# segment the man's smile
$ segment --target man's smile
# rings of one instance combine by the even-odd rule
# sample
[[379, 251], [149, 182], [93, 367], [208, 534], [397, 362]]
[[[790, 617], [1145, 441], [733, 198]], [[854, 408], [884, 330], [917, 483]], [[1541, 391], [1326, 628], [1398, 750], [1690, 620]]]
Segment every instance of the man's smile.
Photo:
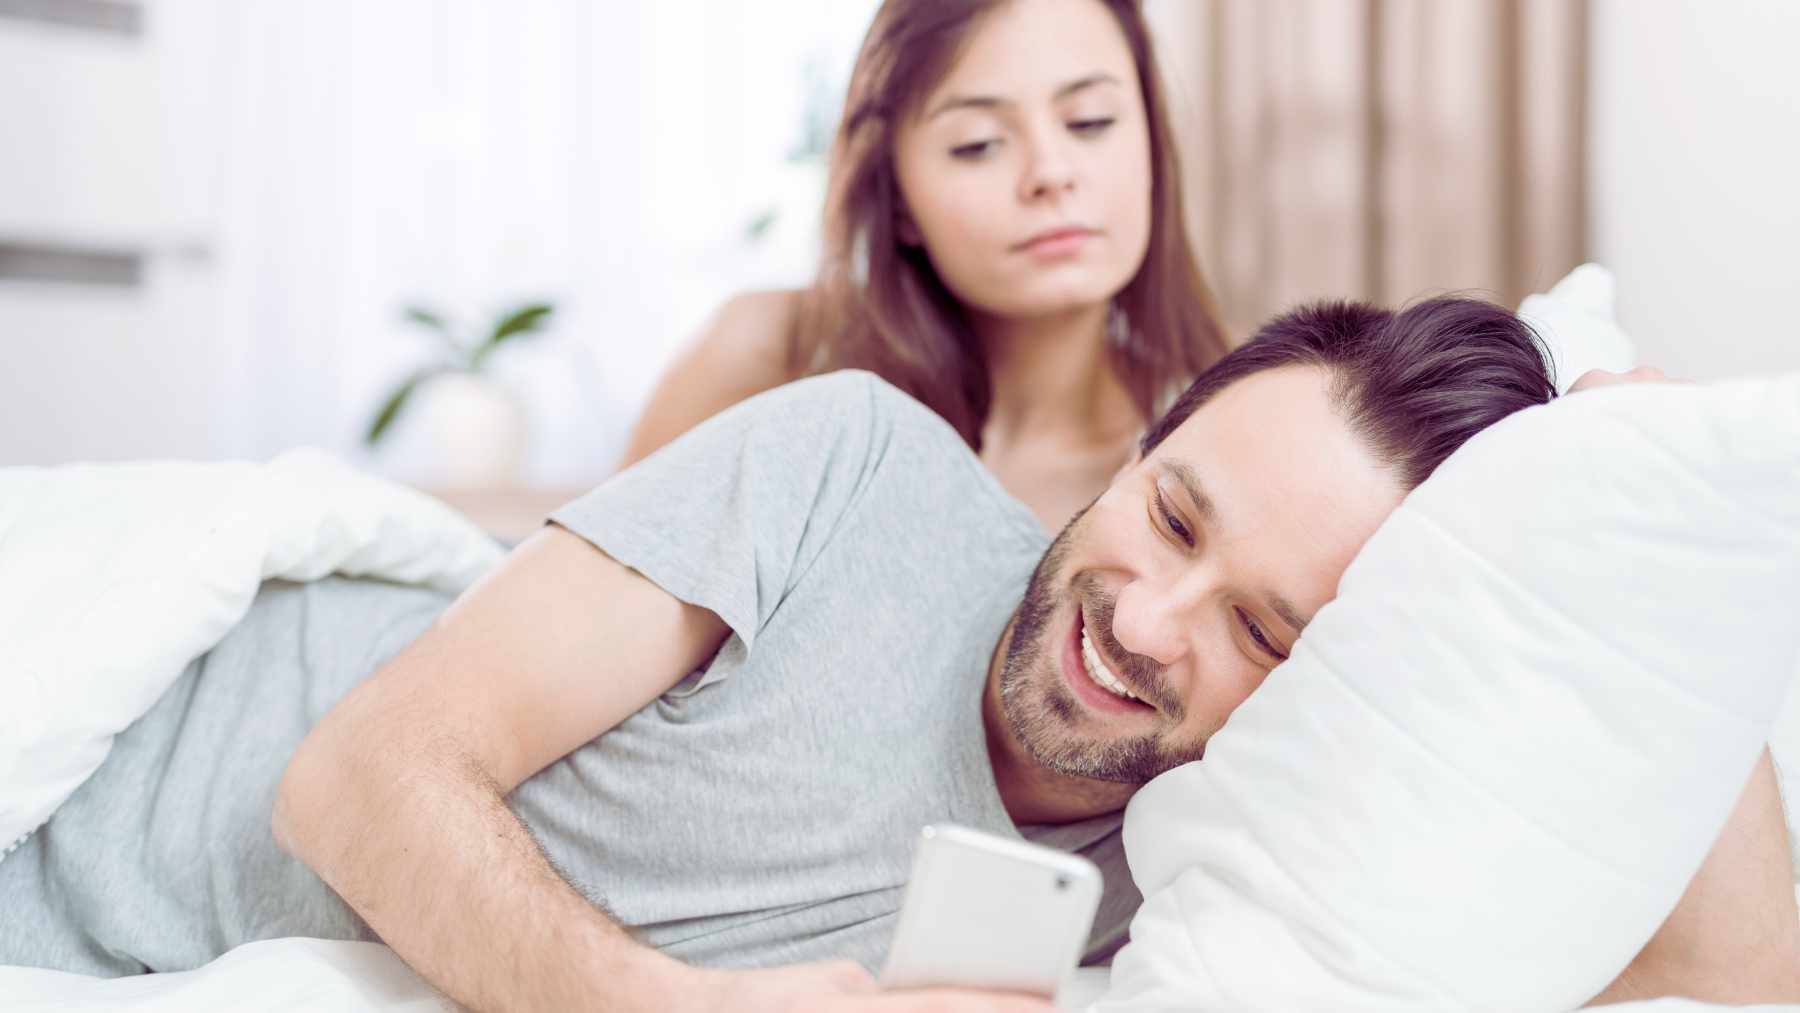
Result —
[[1105, 661], [1088, 630], [1084, 611], [1077, 606], [1069, 637], [1061, 654], [1063, 673], [1074, 694], [1088, 709], [1109, 713], [1138, 713], [1154, 710], [1150, 705], [1140, 700], [1113, 668]]

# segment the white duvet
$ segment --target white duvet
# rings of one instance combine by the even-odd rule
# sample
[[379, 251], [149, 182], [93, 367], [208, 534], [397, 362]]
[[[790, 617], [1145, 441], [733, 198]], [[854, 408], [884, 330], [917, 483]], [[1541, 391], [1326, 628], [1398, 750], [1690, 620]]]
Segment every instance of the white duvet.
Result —
[[[0, 837], [8, 851], [44, 821], [103, 762], [114, 736], [153, 704], [193, 658], [210, 649], [243, 616], [264, 579], [310, 580], [334, 572], [461, 591], [502, 557], [501, 548], [464, 517], [417, 491], [362, 474], [319, 452], [302, 449], [266, 463], [148, 463], [0, 469], [0, 680], [8, 702], [0, 711]], [[0, 1009], [193, 1010], [247, 1008], [411, 1011], [442, 1008], [446, 1003], [387, 949], [373, 944], [285, 940], [247, 945], [194, 972], [107, 981], [35, 969], [0, 968]]]
[[235, 948], [209, 964], [191, 971], [107, 979], [36, 969], [0, 967], [0, 1013], [55, 1010], [59, 1013], [205, 1013], [209, 1011], [253, 1011], [268, 1013], [441, 1013], [461, 1008], [427, 985], [387, 947], [372, 943], [293, 938], [254, 942]]
[[150, 708], [193, 658], [212, 648], [244, 614], [262, 582], [276, 577], [303, 582], [335, 572], [460, 591], [502, 556], [499, 546], [450, 508], [414, 490], [358, 473], [321, 452], [301, 449], [266, 463], [148, 463], [0, 469], [0, 676], [8, 705], [0, 711], [0, 844], [7, 852], [44, 821], [102, 762], [116, 734]]

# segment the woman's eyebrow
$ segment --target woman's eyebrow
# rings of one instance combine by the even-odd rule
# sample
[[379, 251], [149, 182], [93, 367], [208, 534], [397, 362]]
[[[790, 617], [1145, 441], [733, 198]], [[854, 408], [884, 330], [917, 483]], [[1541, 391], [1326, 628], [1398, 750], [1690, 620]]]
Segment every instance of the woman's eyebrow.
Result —
[[[950, 95], [939, 103], [924, 119], [928, 121], [952, 109], [973, 107], [980, 108], [993, 108], [1017, 104], [1013, 100], [997, 96], [979, 95]], [[1053, 100], [1060, 100], [1084, 89], [1103, 83], [1120, 84], [1118, 77], [1106, 72], [1095, 72], [1069, 82], [1059, 87], [1053, 94]]]
[[1059, 100], [1084, 89], [1103, 83], [1120, 84], [1118, 78], [1107, 72], [1095, 72], [1070, 82], [1062, 86], [1053, 94], [1053, 98]]

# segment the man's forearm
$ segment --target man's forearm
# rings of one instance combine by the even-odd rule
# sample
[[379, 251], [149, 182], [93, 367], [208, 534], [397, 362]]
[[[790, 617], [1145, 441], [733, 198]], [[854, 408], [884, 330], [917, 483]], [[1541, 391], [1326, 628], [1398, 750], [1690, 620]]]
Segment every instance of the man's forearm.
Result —
[[[360, 763], [344, 763], [319, 750], [300, 756], [284, 782], [275, 823], [282, 846], [315, 869], [403, 959], [452, 998], [475, 1010], [663, 1009], [694, 972], [640, 944], [561, 879], [480, 766], [445, 743], [422, 751], [388, 749], [368, 750]], [[333, 764], [339, 769], [308, 769], [308, 765]]]
[[1593, 1005], [1677, 995], [1723, 1005], [1800, 1002], [1800, 921], [1792, 886], [1792, 865], [1784, 804], [1771, 754], [1765, 749], [1723, 830], [1672, 912], [1622, 974], [1588, 1005]]

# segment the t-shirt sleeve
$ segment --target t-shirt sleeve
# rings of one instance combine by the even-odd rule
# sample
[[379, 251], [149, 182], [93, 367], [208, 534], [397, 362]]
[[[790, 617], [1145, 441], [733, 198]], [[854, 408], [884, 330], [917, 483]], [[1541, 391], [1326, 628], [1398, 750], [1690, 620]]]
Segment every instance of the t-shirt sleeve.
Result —
[[753, 397], [701, 423], [649, 457], [552, 513], [549, 519], [581, 537], [683, 601], [714, 611], [749, 649], [760, 630], [831, 539], [872, 475], [893, 428], [880, 381], [867, 372], [847, 371], [798, 381]]

